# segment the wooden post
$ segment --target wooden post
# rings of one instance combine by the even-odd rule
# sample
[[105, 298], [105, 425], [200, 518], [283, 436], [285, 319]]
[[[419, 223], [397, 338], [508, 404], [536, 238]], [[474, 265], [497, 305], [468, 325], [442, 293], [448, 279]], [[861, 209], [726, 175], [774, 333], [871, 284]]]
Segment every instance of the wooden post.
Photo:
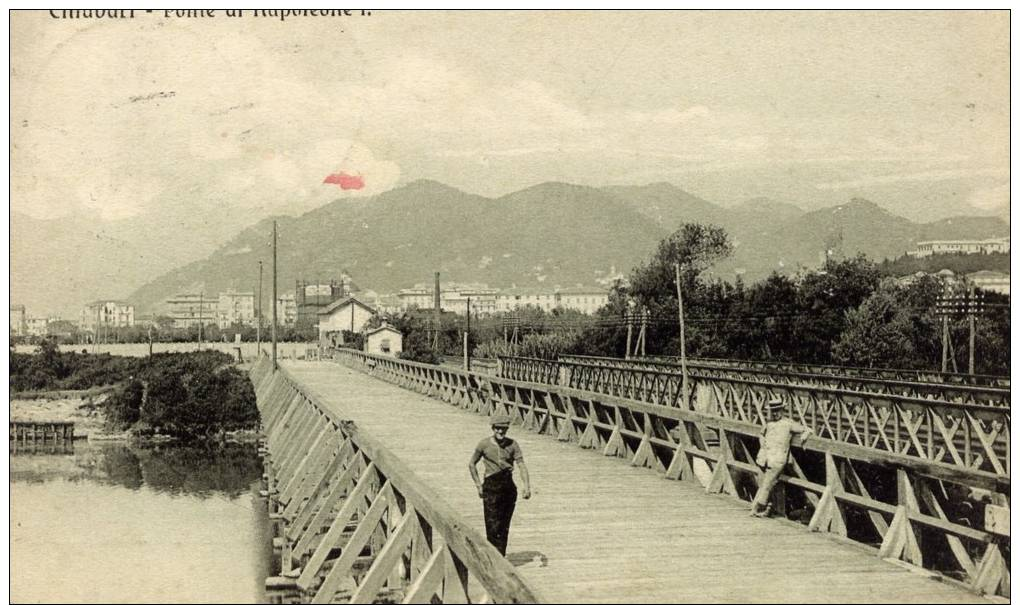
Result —
[[942, 328], [942, 358], [941, 369], [942, 373], [948, 373], [949, 343], [949, 319], [948, 315], [943, 315], [942, 320], [943, 325]]
[[277, 309], [278, 305], [277, 278], [277, 221], [273, 221], [273, 243], [272, 247], [273, 253], [273, 303], [272, 307], [273, 313], [273, 320], [271, 328], [272, 348], [272, 366], [275, 372], [278, 366], [277, 359], [277, 329], [278, 313]]
[[626, 309], [625, 313], [627, 332], [627, 336], [625, 354], [625, 359], [630, 359], [631, 355], [632, 333], [632, 317], [630, 309]]
[[466, 329], [464, 335], [464, 363], [466, 372], [471, 370], [470, 349], [471, 310], [471, 298], [467, 296], [466, 305], [467, 317], [466, 324]]
[[969, 339], [969, 346], [968, 369], [969, 374], [973, 375], [975, 372], [975, 344], [976, 314], [976, 300], [973, 285], [970, 290], [970, 294], [968, 298]]
[[259, 270], [258, 293], [258, 297], [256, 315], [256, 325], [257, 347], [257, 356], [261, 354], [261, 334], [262, 312], [262, 288], [263, 264], [261, 260], [258, 263]]
[[680, 330], [680, 343], [682, 382], [682, 398], [685, 408], [689, 409], [688, 380], [688, 373], [686, 359], [685, 332], [684, 316], [682, 296], [681, 277], [681, 264], [675, 263], [675, 273], [678, 302], [678, 307]]

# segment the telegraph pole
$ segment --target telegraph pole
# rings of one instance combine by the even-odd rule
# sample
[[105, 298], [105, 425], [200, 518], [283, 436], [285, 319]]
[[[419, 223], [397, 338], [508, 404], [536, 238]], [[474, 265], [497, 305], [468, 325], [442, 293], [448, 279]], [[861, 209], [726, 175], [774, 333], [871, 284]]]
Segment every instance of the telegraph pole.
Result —
[[275, 372], [278, 366], [277, 363], [277, 323], [278, 319], [277, 302], [278, 297], [277, 288], [277, 221], [274, 220], [273, 227], [273, 285], [272, 289], [273, 293], [273, 319], [271, 328], [272, 348], [272, 366]]
[[685, 330], [681, 280], [681, 265], [675, 262], [675, 273], [678, 302], [678, 307], [680, 330], [680, 346], [681, 358], [682, 380], [683, 400], [685, 407], [689, 407], [688, 402], [688, 373], [686, 359]]
[[625, 310], [625, 315], [627, 332], [625, 354], [625, 359], [631, 359], [632, 334], [632, 310], [630, 305], [632, 305], [634, 301], [628, 301], [628, 306]]
[[466, 371], [471, 371], [470, 350], [470, 336], [471, 314], [471, 298], [467, 296], [466, 307], [466, 329], [464, 335], [464, 366]]
[[202, 346], [203, 328], [203, 320], [204, 292], [200, 292], [199, 316], [198, 335], [198, 350], [201, 350]]
[[261, 347], [261, 335], [262, 313], [262, 287], [263, 263], [260, 259], [258, 263], [259, 269], [258, 292], [258, 302], [256, 314], [257, 318], [256, 333], [257, 331], [257, 347], [258, 355], [261, 355], [262, 350]]

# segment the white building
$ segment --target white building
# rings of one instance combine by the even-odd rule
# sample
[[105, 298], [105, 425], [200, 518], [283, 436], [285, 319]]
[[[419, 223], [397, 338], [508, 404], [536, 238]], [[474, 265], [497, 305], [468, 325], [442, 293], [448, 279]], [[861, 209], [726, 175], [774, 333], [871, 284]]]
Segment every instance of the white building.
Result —
[[365, 352], [375, 354], [396, 357], [402, 352], [402, 334], [397, 330], [391, 326], [385, 324], [367, 332], [364, 347]]
[[247, 325], [254, 325], [255, 315], [255, 298], [253, 292], [236, 292], [228, 290], [219, 294], [217, 310], [217, 324], [222, 329], [226, 329], [236, 324]]
[[48, 335], [48, 326], [51, 320], [60, 318], [28, 318], [26, 321], [26, 326], [27, 334], [31, 336], [44, 337]]
[[134, 306], [121, 301], [109, 300], [91, 302], [85, 306], [82, 311], [80, 324], [82, 329], [94, 332], [98, 326], [105, 329], [110, 328], [129, 327], [134, 325]]
[[202, 325], [217, 324], [218, 297], [213, 297], [200, 293], [181, 293], [169, 298], [164, 301], [167, 316], [173, 320], [173, 327], [179, 329], [185, 329]]
[[985, 290], [999, 293], [1010, 296], [1010, 275], [1005, 273], [990, 271], [978, 271], [978, 272], [967, 274], [966, 279], [976, 287]]
[[[280, 325], [293, 325], [297, 319], [298, 310], [294, 293], [289, 293], [278, 296], [277, 301], [277, 320]], [[263, 311], [263, 325], [271, 325], [272, 321], [272, 310], [268, 309]]]
[[375, 309], [354, 297], [350, 297], [334, 302], [318, 312], [318, 324], [320, 343], [339, 344], [343, 342], [343, 332], [360, 332], [364, 329], [365, 325], [376, 313]]
[[27, 333], [26, 308], [24, 305], [10, 305], [10, 323], [9, 325], [10, 333], [15, 336], [23, 336]]
[[605, 289], [594, 287], [575, 287], [571, 288], [565, 288], [558, 291], [560, 308], [576, 310], [586, 314], [593, 314], [608, 303], [609, 299], [609, 292]]
[[579, 287], [550, 289], [528, 288], [515, 288], [502, 290], [497, 297], [497, 312], [504, 313], [527, 307], [537, 308], [548, 312], [558, 308], [575, 310], [588, 314], [592, 314], [608, 303], [608, 291], [597, 287]]
[[[471, 310], [472, 314], [487, 315], [497, 312], [497, 298], [499, 290], [495, 288], [491, 288], [484, 284], [461, 284], [451, 282], [440, 284], [440, 304], [443, 311], [452, 312], [462, 315], [467, 314], [468, 299], [470, 299]], [[412, 288], [400, 290], [397, 295], [402, 310], [407, 310], [412, 308], [425, 309], [434, 309], [434, 285], [417, 284]]]
[[906, 253], [911, 257], [922, 258], [938, 254], [949, 254], [956, 253], [969, 254], [992, 253], [1010, 253], [1010, 237], [982, 240], [935, 240], [918, 242], [916, 250]]

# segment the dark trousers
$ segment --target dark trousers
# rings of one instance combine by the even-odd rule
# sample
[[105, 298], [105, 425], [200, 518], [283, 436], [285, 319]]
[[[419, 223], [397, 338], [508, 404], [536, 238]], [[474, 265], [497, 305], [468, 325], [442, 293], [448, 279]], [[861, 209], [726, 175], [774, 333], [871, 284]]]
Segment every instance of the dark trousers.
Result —
[[517, 490], [512, 477], [512, 471], [502, 471], [486, 477], [483, 482], [483, 497], [484, 515], [487, 539], [505, 557], [511, 520], [515, 509], [517, 494]]

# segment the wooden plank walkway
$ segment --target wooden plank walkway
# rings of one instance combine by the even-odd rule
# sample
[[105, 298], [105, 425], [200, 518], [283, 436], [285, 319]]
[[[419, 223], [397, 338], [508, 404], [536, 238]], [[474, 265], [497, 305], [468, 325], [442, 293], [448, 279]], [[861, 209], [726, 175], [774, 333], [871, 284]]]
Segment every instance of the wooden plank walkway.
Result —
[[[694, 485], [666, 480], [652, 470], [633, 468], [623, 461], [512, 427], [510, 435], [521, 443], [532, 477], [533, 499], [518, 501], [507, 554], [547, 602], [874, 602], [931, 603], [988, 602], [985, 598], [877, 558], [872, 551], [822, 535], [790, 522], [750, 518], [746, 507], [727, 497], [707, 494]], [[350, 418], [385, 445], [462, 514], [463, 518], [484, 533], [482, 506], [467, 471], [467, 461], [476, 443], [490, 433], [486, 419], [331, 362], [285, 361], [284, 365], [298, 381], [345, 417]]]

